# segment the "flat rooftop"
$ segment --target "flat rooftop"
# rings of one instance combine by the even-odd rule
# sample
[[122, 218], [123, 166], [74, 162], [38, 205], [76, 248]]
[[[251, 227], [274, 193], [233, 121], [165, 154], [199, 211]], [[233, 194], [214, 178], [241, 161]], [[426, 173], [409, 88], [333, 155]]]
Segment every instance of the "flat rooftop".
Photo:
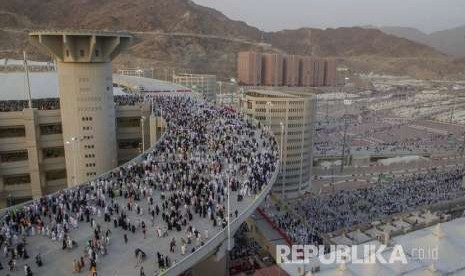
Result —
[[[312, 274], [316, 276], [331, 275], [329, 276], [344, 275], [358, 275], [362, 276], [383, 275], [464, 275], [465, 269], [465, 218], [462, 217], [448, 222], [436, 225], [395, 237], [391, 241], [391, 245], [380, 254], [387, 259], [390, 257], [393, 249], [392, 245], [401, 245], [407, 258], [407, 264], [403, 264], [399, 262], [392, 264], [384, 264], [377, 262], [374, 264], [357, 264], [349, 262], [345, 265], [331, 264], [323, 264], [314, 259], [308, 264], [284, 264], [280, 266], [291, 275], [298, 275], [298, 269], [304, 268], [306, 272], [311, 271], [312, 268], [319, 267], [319, 271]], [[426, 256], [422, 257], [418, 255], [419, 249], [429, 253], [433, 249], [438, 249], [438, 259]], [[370, 244], [380, 245], [379, 241], [371, 241], [357, 246], [359, 249], [357, 253], [363, 254], [362, 246]]]

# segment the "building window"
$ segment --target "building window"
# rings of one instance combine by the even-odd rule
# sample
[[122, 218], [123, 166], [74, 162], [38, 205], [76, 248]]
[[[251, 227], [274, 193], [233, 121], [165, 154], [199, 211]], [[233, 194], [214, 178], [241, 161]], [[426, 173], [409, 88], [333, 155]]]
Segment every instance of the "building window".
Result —
[[92, 121], [93, 118], [91, 117], [82, 117], [82, 119], [81, 117], [82, 121]]
[[27, 150], [22, 150], [24, 151], [15, 151], [5, 152], [1, 152], [0, 155], [1, 162], [6, 162], [4, 163], [13, 162], [24, 161], [28, 160], [28, 154]]
[[42, 149], [43, 159], [52, 158], [64, 157], [64, 147], [52, 147], [50, 148], [44, 148]]
[[18, 126], [14, 127], [0, 127], [0, 138], [6, 138], [21, 137], [25, 137], [25, 127], [23, 126]]
[[141, 143], [141, 138], [137, 138], [135, 139], [126, 139], [118, 141], [118, 145], [119, 149], [136, 149], [140, 147]]
[[127, 128], [140, 127], [140, 119], [138, 116], [137, 118], [131, 117], [132, 118], [127, 117], [125, 118], [117, 118], [117, 128]]
[[40, 135], [46, 135], [61, 134], [62, 132], [62, 125], [58, 123], [59, 124], [48, 124], [40, 125]]
[[46, 180], [49, 181], [57, 180], [62, 179], [66, 179], [67, 176], [65, 168], [60, 170], [55, 170], [47, 171], [45, 174]]
[[19, 175], [15, 175], [5, 176], [3, 178], [4, 185], [9, 186], [25, 184], [29, 184], [31, 182], [29, 174], [23, 174]]

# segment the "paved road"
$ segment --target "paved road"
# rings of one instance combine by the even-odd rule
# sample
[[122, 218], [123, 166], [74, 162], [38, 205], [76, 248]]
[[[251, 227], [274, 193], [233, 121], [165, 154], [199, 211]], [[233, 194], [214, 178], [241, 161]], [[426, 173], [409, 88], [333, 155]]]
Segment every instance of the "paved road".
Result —
[[[319, 193], [320, 189], [324, 192], [328, 192], [349, 189], [353, 189], [367, 187], [377, 183], [380, 174], [396, 177], [402, 177], [420, 173], [425, 173], [434, 169], [439, 170], [437, 171], [450, 169], [465, 164], [465, 156], [459, 155], [446, 156], [443, 155], [439, 156], [435, 156], [430, 159], [403, 164], [395, 164], [388, 166], [376, 165], [378, 166], [357, 166], [359, 167], [348, 166], [344, 167], [344, 171], [340, 172], [339, 167], [335, 168], [333, 180], [333, 169], [326, 169], [315, 168], [314, 173], [317, 179], [314, 179], [312, 185], [312, 192]], [[333, 181], [335, 185], [332, 185]]]

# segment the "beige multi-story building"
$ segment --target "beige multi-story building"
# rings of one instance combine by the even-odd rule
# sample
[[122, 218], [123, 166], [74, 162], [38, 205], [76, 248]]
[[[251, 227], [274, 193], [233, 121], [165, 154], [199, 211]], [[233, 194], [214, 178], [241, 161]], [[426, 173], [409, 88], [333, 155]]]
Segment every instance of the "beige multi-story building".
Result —
[[282, 54], [277, 54], [267, 53], [262, 55], [262, 85], [269, 86], [283, 86], [283, 68], [284, 70], [283, 64], [284, 60]]
[[283, 71], [284, 77], [283, 75], [284, 84], [285, 86], [289, 86], [291, 87], [295, 86], [299, 86], [300, 64], [300, 57], [295, 55], [288, 55], [284, 57]]
[[[73, 170], [79, 166], [78, 162], [83, 162], [84, 167], [93, 160], [94, 154], [81, 149], [73, 141], [65, 140], [63, 136], [63, 123], [59, 107], [58, 98], [46, 100], [54, 105], [51, 107], [49, 103], [47, 110], [35, 108], [26, 108], [16, 111], [0, 112], [0, 208], [5, 206], [35, 198], [55, 192], [68, 186], [67, 175], [73, 176]], [[122, 164], [132, 159], [141, 152], [143, 139], [146, 149], [160, 138], [163, 131], [164, 123], [162, 119], [151, 115], [149, 103], [131, 104], [117, 104], [114, 108], [116, 115], [116, 139], [117, 147], [115, 163]], [[74, 153], [70, 156], [73, 166], [67, 171], [66, 166], [67, 146]], [[17, 104], [4, 101], [0, 105], [5, 106]], [[82, 132], [75, 142], [79, 142], [86, 133]], [[94, 174], [88, 172], [87, 179], [93, 178]], [[74, 156], [82, 157], [82, 161]], [[75, 182], [72, 176], [70, 181]], [[87, 169], [93, 169], [88, 165]]]
[[[112, 169], [117, 165], [116, 142], [115, 110], [113, 100], [112, 61], [119, 53], [127, 48], [132, 37], [128, 34], [102, 32], [60, 31], [38, 31], [30, 34], [31, 39], [53, 56], [57, 63], [58, 82], [60, 99], [63, 138], [67, 146], [64, 149], [66, 156], [66, 166], [68, 170], [68, 186], [74, 186]], [[69, 168], [73, 168], [71, 174]]]
[[200, 94], [204, 97], [203, 98], [211, 102], [215, 102], [217, 93], [217, 79], [215, 75], [199, 74], [174, 74], [173, 77], [173, 82], [182, 86], [187, 87]]
[[239, 84], [244, 85], [257, 86], [261, 84], [262, 74], [262, 57], [260, 53], [254, 52], [242, 52], [238, 53], [237, 66], [237, 80]]
[[274, 191], [280, 194], [284, 193], [287, 198], [293, 197], [302, 193], [309, 189], [311, 184], [313, 135], [314, 129], [314, 123], [316, 119], [316, 100], [313, 94], [306, 92], [287, 91], [283, 89], [281, 90], [253, 90], [247, 91], [241, 101], [241, 108], [242, 112], [260, 121], [262, 124], [271, 128], [279, 145], [283, 144], [282, 151], [282, 170], [277, 182], [275, 184]]

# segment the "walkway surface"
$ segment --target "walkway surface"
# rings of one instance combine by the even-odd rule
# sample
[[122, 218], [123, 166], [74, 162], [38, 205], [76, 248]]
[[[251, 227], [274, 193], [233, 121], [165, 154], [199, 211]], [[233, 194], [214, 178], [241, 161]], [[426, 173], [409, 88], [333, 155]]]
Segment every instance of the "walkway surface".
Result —
[[[105, 233], [108, 228], [111, 232], [110, 242], [107, 250], [108, 254], [104, 256], [98, 255], [97, 262], [98, 275], [110, 276], [125, 275], [139, 275], [139, 269], [135, 255], [135, 249], [143, 249], [147, 256], [141, 265], [147, 275], [161, 274], [157, 260], [157, 251], [169, 257], [174, 267], [178, 261], [191, 257], [193, 252], [202, 246], [223, 229], [221, 225], [214, 226], [212, 220], [207, 216], [203, 218], [194, 213], [194, 219], [188, 223], [200, 232], [201, 238], [197, 240], [194, 238], [192, 243], [187, 245], [186, 255], [181, 255], [181, 237], [186, 238], [186, 226], [180, 231], [172, 230], [167, 232], [169, 236], [159, 238], [157, 234], [158, 227], [166, 229], [166, 223], [162, 219], [161, 215], [155, 216], [155, 221], [151, 223], [151, 217], [148, 211], [149, 205], [148, 200], [143, 198], [135, 202], [143, 209], [143, 214], [137, 214], [135, 209], [126, 212], [131, 224], [139, 225], [139, 221], [144, 221], [147, 227], [147, 231], [145, 239], [139, 226], [135, 233], [124, 230], [120, 227], [115, 228], [113, 224], [113, 216], [110, 222], [104, 222], [103, 210], [101, 210], [102, 216], [96, 215], [91, 216], [101, 228], [101, 233]], [[86, 243], [94, 238], [94, 231], [89, 222], [79, 222], [78, 228], [70, 230], [70, 237], [77, 242], [77, 247], [70, 249], [62, 249], [62, 241], [55, 241], [46, 236], [37, 234], [27, 237], [26, 247], [30, 258], [26, 260], [18, 258], [15, 271], [8, 272], [7, 259], [0, 255], [0, 259], [4, 268], [0, 275], [24, 275], [24, 265], [29, 265], [35, 275], [67, 275], [78, 274], [73, 272], [73, 260], [87, 255]], [[230, 208], [232, 219], [238, 214], [242, 220], [241, 213], [250, 211], [251, 206], [256, 206], [263, 197], [248, 193], [241, 201], [237, 200], [238, 192], [231, 191]], [[225, 178], [235, 177], [240, 182], [249, 176], [249, 172], [242, 174], [233, 170], [225, 160], [221, 160], [226, 169], [222, 171]], [[265, 152], [260, 136], [261, 130], [256, 130], [254, 136], [239, 136], [238, 141], [258, 141], [258, 152]], [[207, 152], [204, 149], [197, 148], [189, 157], [193, 162]], [[153, 196], [155, 205], [159, 205], [161, 210], [161, 198], [160, 191], [154, 190]], [[88, 276], [90, 264], [89, 259], [85, 257], [85, 267], [80, 274]], [[121, 206], [126, 206], [128, 201], [123, 197], [116, 196], [114, 200]], [[34, 257], [40, 253], [44, 266], [38, 267], [34, 261]], [[174, 252], [170, 252], [170, 242], [174, 237], [176, 241], [176, 247]], [[273, 184], [271, 179], [264, 187], [270, 188]], [[127, 245], [123, 238], [124, 233], [129, 237]], [[164, 193], [167, 198], [174, 192], [170, 191]], [[49, 225], [49, 218], [44, 218], [45, 225]], [[277, 167], [275, 167], [275, 172], [272, 179], [276, 179]], [[157, 159], [156, 150], [153, 158]], [[137, 162], [144, 159], [136, 158]]]

